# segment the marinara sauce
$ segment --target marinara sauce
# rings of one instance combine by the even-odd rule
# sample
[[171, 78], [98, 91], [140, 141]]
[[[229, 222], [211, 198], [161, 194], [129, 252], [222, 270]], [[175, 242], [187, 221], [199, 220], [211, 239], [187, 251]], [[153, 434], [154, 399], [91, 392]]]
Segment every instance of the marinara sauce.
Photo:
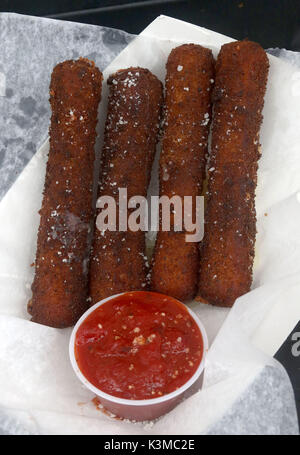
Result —
[[83, 322], [78, 328], [75, 339], [75, 358], [82, 373], [95, 387], [108, 394], [127, 399], [149, 399], [159, 397], [174, 391], [180, 387], [190, 379], [196, 371], [201, 361], [203, 353], [203, 342], [200, 329], [183, 304], [170, 297], [153, 292], [134, 291], [126, 293], [109, 300], [94, 310]]

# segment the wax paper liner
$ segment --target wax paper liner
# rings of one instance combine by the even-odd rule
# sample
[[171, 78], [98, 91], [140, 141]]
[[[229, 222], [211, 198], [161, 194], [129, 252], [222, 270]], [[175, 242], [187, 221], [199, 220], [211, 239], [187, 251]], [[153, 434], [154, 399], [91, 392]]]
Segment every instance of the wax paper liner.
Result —
[[[71, 329], [59, 330], [32, 323], [26, 311], [34, 270], [30, 265], [34, 260], [38, 223], [48, 146], [47, 141], [32, 159], [2, 200], [0, 207], [0, 405], [6, 416], [3, 428], [12, 433], [73, 434], [156, 434], [240, 433], [297, 433], [295, 409], [291, 387], [283, 368], [271, 357], [298, 321], [300, 313], [298, 301], [300, 290], [300, 254], [298, 228], [300, 221], [300, 155], [298, 151], [300, 132], [298, 125], [300, 110], [297, 68], [270, 56], [270, 71], [261, 136], [263, 154], [259, 166], [256, 204], [258, 221], [253, 290], [239, 299], [231, 310], [204, 305], [194, 302], [189, 303], [206, 326], [211, 346], [207, 359], [203, 388], [156, 422], [136, 423], [116, 420], [103, 414], [92, 402], [93, 395], [78, 382], [68, 360], [68, 342]], [[195, 42], [211, 47], [216, 56], [221, 44], [231, 39], [167, 17], [159, 17], [116, 58], [103, 73], [105, 77], [115, 70], [135, 65], [147, 67], [163, 81], [167, 56], [172, 48], [184, 42]], [[101, 143], [107, 91], [105, 84], [99, 118]], [[272, 389], [285, 396], [273, 403]], [[244, 414], [248, 411], [249, 426]]]

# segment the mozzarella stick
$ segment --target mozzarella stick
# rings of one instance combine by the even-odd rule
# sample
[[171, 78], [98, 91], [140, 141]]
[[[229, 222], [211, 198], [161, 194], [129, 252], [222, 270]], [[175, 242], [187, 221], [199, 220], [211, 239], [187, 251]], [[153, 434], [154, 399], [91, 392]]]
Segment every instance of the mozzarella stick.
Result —
[[[108, 110], [106, 123], [100, 175], [98, 197], [111, 196], [115, 201], [118, 210], [119, 188], [127, 189], [127, 199], [138, 195], [146, 197], [158, 135], [162, 101], [162, 84], [149, 70], [141, 68], [130, 68], [119, 71], [108, 78], [109, 91]], [[141, 230], [134, 232], [129, 229], [122, 231], [99, 230], [96, 226], [91, 259], [90, 280], [90, 295], [92, 304], [108, 296], [124, 291], [146, 289], [147, 262], [145, 252], [145, 233]]]
[[85, 58], [75, 61], [71, 60], [58, 64], [53, 70], [50, 87], [50, 101], [52, 112], [50, 131], [50, 145], [42, 205], [40, 212], [40, 224], [38, 234], [34, 281], [32, 285], [32, 299], [29, 303], [28, 308], [34, 322], [58, 328], [72, 326], [78, 319], [88, 306], [87, 300], [89, 240], [89, 234], [93, 217], [92, 196], [94, 161], [94, 146], [96, 135], [97, 111], [101, 96], [102, 74], [94, 64]]
[[[198, 45], [186, 44], [173, 49], [169, 56], [167, 63], [164, 135], [160, 160], [160, 196], [180, 196], [183, 202], [184, 196], [192, 196], [194, 205], [197, 196], [201, 195], [205, 173], [205, 168], [209, 127], [211, 115], [211, 93], [214, 81], [214, 61], [211, 50]], [[151, 289], [177, 298], [184, 301], [194, 297], [197, 290], [199, 263], [198, 242], [186, 242], [186, 230], [174, 231], [174, 220], [171, 219], [171, 228], [169, 232], [162, 230], [161, 215], [160, 211], [160, 229], [158, 233], [152, 264], [151, 281]], [[191, 216], [195, 219], [195, 205]]]
[[249, 291], [252, 281], [252, 271], [256, 231], [255, 193], [257, 178], [258, 159], [260, 155], [259, 136], [269, 65], [266, 53], [258, 44], [248, 41], [237, 41], [222, 46], [216, 65], [216, 82], [214, 92], [214, 117], [212, 131], [212, 148], [208, 173], [208, 198], [204, 238], [200, 253], [199, 290], [197, 300], [219, 306], [231, 307], [237, 298]]

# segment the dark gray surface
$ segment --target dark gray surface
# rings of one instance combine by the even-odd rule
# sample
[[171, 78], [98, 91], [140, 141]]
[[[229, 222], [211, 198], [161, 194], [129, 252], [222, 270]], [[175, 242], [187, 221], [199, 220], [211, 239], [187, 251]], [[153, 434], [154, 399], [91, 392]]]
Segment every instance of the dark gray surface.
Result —
[[19, 0], [0, 0], [0, 11], [11, 11], [40, 16], [49, 16], [83, 23], [110, 26], [136, 34], [140, 33], [144, 28], [160, 14], [168, 15], [224, 34], [239, 39], [247, 38], [258, 42], [265, 48], [273, 46], [300, 51], [300, 0], [238, 0], [87, 0], [33, 0], [29, 1]]
[[101, 27], [12, 14], [0, 13], [0, 74], [0, 78], [5, 80], [5, 87], [0, 84], [0, 105], [0, 200], [38, 148], [42, 145], [48, 134], [50, 107], [48, 101], [50, 76], [53, 68], [58, 62], [68, 59], [75, 59], [80, 56], [92, 59], [102, 71], [134, 37], [125, 32]]
[[286, 371], [282, 368], [266, 366], [261, 373], [241, 397], [236, 402], [231, 408], [207, 433], [213, 435], [298, 435], [299, 431], [297, 421], [297, 416], [293, 391], [292, 387], [288, 379]]

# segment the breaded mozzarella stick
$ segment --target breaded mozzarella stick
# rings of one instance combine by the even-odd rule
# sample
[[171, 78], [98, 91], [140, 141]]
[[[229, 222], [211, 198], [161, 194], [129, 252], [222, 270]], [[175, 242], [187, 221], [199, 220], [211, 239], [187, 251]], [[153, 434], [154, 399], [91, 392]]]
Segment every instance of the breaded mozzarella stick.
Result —
[[[119, 71], [108, 78], [109, 91], [108, 110], [106, 124], [99, 184], [99, 198], [103, 196], [110, 196], [114, 198], [118, 210], [119, 188], [126, 189], [128, 201], [134, 196], [142, 196], [146, 197], [158, 135], [163, 94], [161, 82], [148, 69], [138, 68], [130, 68]], [[91, 261], [90, 278], [90, 289], [91, 303], [93, 304], [106, 297], [124, 291], [145, 289], [147, 270], [145, 251], [145, 232], [140, 230], [135, 232], [129, 229], [122, 231], [99, 230], [99, 225], [95, 230]]]
[[212, 151], [210, 159], [208, 186], [208, 199], [204, 239], [200, 253], [200, 266], [198, 300], [215, 305], [230, 307], [238, 297], [249, 291], [251, 286], [256, 230], [255, 195], [259, 154], [259, 132], [262, 119], [262, 112], [267, 81], [269, 64], [266, 53], [258, 44], [248, 41], [237, 41], [222, 46], [216, 65], [216, 82], [214, 92], [214, 117], [212, 131]]
[[96, 135], [97, 111], [101, 95], [102, 75], [94, 63], [86, 59], [80, 59], [76, 61], [71, 60], [58, 64], [53, 70], [50, 88], [50, 101], [52, 112], [50, 131], [50, 148], [46, 172], [46, 176], [38, 236], [35, 266], [36, 270], [32, 288], [33, 295], [28, 307], [34, 322], [58, 328], [72, 326], [87, 308], [87, 281], [89, 246], [89, 234], [93, 217], [92, 196], [94, 161], [94, 146]]
[[[194, 205], [197, 197], [202, 194], [203, 182], [205, 174], [205, 168], [209, 127], [211, 115], [211, 93], [214, 81], [214, 61], [211, 50], [195, 44], [186, 44], [173, 49], [169, 56], [167, 63], [165, 111], [165, 122], [160, 163], [160, 196], [167, 196], [171, 198], [175, 195], [182, 197], [182, 206], [184, 196], [191, 196]], [[160, 213], [160, 229], [158, 233], [152, 264], [151, 283], [151, 289], [184, 300], [194, 298], [197, 289], [199, 262], [198, 242], [186, 242], [186, 230], [175, 231], [172, 224], [170, 233], [162, 230], [162, 213]], [[195, 219], [195, 204], [191, 216]]]

